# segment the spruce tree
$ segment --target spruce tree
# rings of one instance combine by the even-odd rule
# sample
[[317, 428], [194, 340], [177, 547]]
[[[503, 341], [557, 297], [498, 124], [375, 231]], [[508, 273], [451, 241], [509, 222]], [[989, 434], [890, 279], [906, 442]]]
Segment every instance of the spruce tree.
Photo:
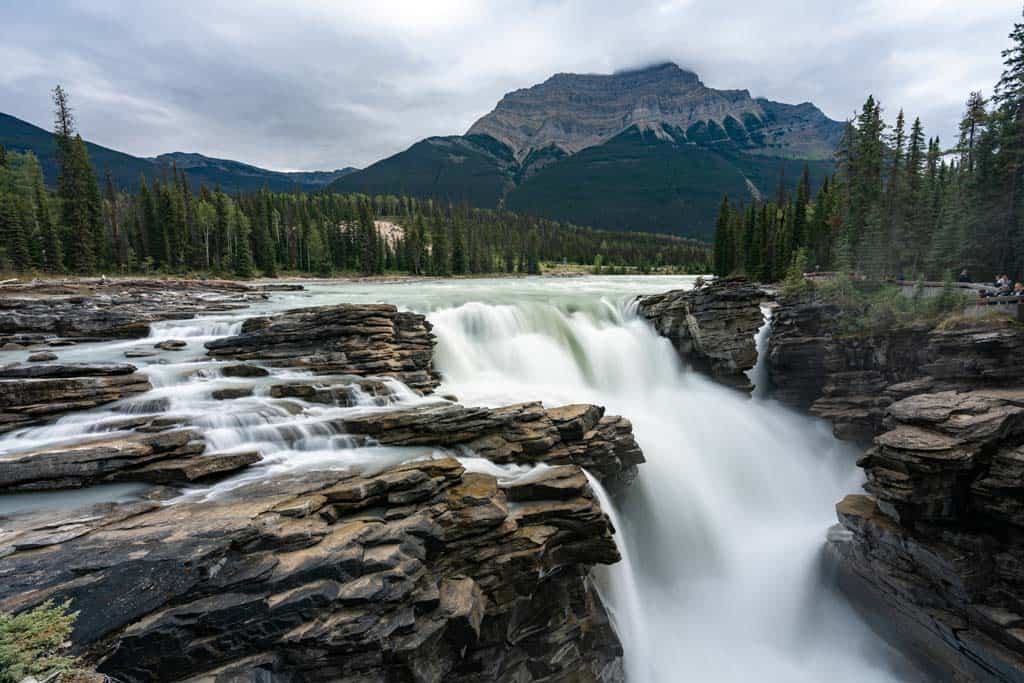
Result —
[[732, 272], [734, 265], [732, 261], [734, 252], [734, 245], [730, 228], [730, 207], [728, 196], [724, 196], [721, 202], [715, 228], [713, 253], [714, 263], [714, 274], [720, 277], [724, 277]]

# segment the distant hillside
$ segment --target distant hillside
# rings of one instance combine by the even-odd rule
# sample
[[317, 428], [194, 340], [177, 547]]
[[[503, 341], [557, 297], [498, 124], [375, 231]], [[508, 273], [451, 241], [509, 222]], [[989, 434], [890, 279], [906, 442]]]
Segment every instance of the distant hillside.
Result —
[[541, 84], [507, 94], [492, 111], [473, 124], [466, 135], [429, 138], [400, 153], [335, 181], [331, 187], [340, 191], [406, 194], [469, 202], [482, 207], [504, 206], [522, 212], [601, 227], [710, 237], [721, 196], [727, 193], [738, 201], [774, 195], [781, 180], [794, 187], [806, 163], [816, 186], [833, 168], [832, 155], [845, 125], [830, 119], [811, 103], [790, 105], [752, 97], [747, 90], [715, 90], [704, 85], [696, 75], [669, 63], [648, 68], [609, 75], [557, 74]]
[[[227, 192], [255, 191], [265, 187], [275, 191], [288, 191], [298, 187], [304, 190], [318, 190], [356, 169], [350, 167], [328, 172], [280, 172], [263, 169], [236, 161], [209, 158], [202, 155], [177, 152], [150, 158], [136, 157], [86, 141], [92, 165], [101, 181], [109, 170], [119, 188], [136, 189], [141, 175], [150, 180], [167, 176], [173, 163], [185, 171], [193, 186], [219, 187]], [[0, 144], [14, 151], [32, 151], [40, 161], [47, 184], [54, 186], [57, 180], [57, 170], [55, 144], [52, 133], [15, 117], [0, 112]]]

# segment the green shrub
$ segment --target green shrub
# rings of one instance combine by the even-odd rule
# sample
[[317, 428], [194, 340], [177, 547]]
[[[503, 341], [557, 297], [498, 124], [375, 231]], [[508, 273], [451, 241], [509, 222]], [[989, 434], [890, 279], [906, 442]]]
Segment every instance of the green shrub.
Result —
[[68, 611], [70, 601], [56, 606], [50, 600], [33, 609], [16, 615], [0, 612], [0, 683], [17, 683], [27, 676], [44, 677], [57, 672], [69, 671], [76, 667], [78, 659], [60, 654], [66, 649], [68, 640], [78, 613]]

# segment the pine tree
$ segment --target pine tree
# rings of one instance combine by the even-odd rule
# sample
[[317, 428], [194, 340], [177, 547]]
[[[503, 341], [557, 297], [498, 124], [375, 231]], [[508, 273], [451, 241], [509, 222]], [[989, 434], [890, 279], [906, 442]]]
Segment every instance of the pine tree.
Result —
[[252, 248], [249, 221], [247, 217], [239, 211], [235, 211], [236, 228], [235, 233], [235, 248], [234, 271], [237, 276], [248, 278], [253, 276], [255, 267]]
[[721, 277], [725, 276], [731, 273], [734, 267], [733, 259], [734, 245], [730, 228], [730, 205], [727, 196], [724, 196], [720, 206], [715, 228], [713, 254], [714, 262], [714, 274]]

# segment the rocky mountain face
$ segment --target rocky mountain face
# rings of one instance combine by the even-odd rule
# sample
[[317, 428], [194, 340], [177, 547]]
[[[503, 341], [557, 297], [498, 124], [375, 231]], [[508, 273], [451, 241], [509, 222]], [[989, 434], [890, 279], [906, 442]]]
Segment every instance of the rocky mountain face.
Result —
[[671, 62], [647, 68], [604, 75], [559, 73], [537, 86], [508, 93], [492, 111], [473, 124], [467, 134], [487, 135], [507, 145], [520, 163], [551, 147], [568, 156], [585, 148], [602, 144], [633, 126], [667, 141], [702, 144], [731, 143], [746, 151], [812, 159], [829, 159], [842, 133], [842, 125], [831, 120], [809, 102], [796, 106], [752, 98], [747, 90], [715, 90], [704, 85], [695, 73], [684, 70]]
[[539, 85], [511, 92], [462, 136], [432, 137], [417, 143], [409, 149], [335, 181], [332, 189], [370, 193], [405, 193], [492, 208], [502, 205], [516, 211], [600, 228], [672, 233], [694, 237], [710, 237], [722, 195], [738, 199], [773, 194], [780, 182], [794, 187], [806, 165], [815, 186], [832, 171], [832, 154], [844, 128], [810, 103], [791, 105], [754, 98], [745, 90], [715, 90], [704, 85], [696, 75], [670, 63], [608, 75], [557, 74]]

